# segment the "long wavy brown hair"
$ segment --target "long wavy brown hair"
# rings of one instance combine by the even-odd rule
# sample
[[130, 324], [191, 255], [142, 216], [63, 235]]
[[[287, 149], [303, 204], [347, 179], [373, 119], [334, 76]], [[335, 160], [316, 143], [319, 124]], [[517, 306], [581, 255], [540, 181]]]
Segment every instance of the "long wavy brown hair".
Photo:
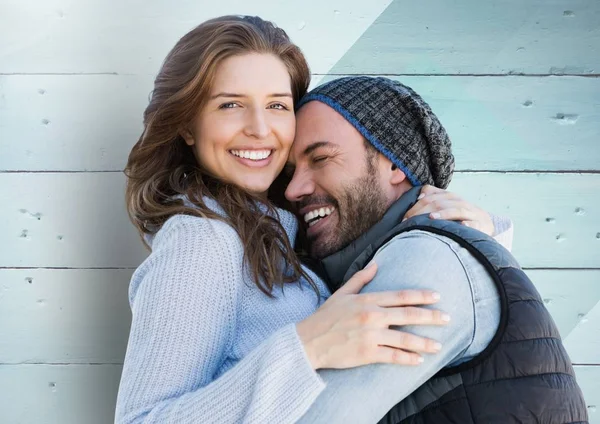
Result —
[[[225, 16], [204, 22], [181, 38], [167, 56], [155, 80], [149, 104], [144, 113], [144, 131], [130, 153], [125, 171], [127, 177], [126, 198], [128, 215], [142, 236], [156, 233], [169, 218], [177, 214], [183, 214], [225, 221], [237, 231], [244, 247], [244, 265], [249, 267], [256, 286], [270, 297], [274, 286], [297, 281], [303, 276], [318, 293], [314, 283], [304, 270], [277, 216], [275, 207], [285, 207], [283, 195], [283, 175], [277, 179], [270, 189], [267, 201], [237, 186], [223, 182], [207, 174], [196, 160], [192, 148], [186, 144], [181, 134], [190, 124], [207, 101], [217, 68], [223, 60], [233, 56], [251, 53], [273, 54], [286, 65], [291, 78], [291, 88], [295, 103], [306, 93], [310, 80], [310, 72], [305, 58], [299, 48], [291, 42], [286, 33], [272, 23], [256, 17], [242, 16]], [[205, 196], [216, 200], [225, 212], [226, 216], [219, 215], [207, 207], [203, 200]], [[186, 206], [181, 197], [187, 198], [195, 207]]]

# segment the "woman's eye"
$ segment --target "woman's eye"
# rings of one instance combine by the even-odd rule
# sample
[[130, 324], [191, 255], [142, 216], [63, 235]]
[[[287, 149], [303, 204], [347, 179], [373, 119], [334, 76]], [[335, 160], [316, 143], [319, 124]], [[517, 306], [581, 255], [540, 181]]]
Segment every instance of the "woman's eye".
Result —
[[275, 103], [277, 104], [270, 105], [269, 108], [280, 110], [288, 110], [288, 108], [284, 105], [280, 103]]
[[221, 105], [220, 104], [219, 109], [229, 109], [234, 108], [239, 106], [235, 103], [225, 103]]

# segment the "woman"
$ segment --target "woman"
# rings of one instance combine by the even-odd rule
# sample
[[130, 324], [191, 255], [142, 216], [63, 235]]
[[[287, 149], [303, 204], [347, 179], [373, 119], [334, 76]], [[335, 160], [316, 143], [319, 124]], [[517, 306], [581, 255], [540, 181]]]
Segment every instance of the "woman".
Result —
[[[304, 57], [283, 31], [258, 18], [224, 17], [203, 23], [180, 40], [167, 57], [156, 80], [151, 100], [144, 114], [144, 132], [130, 154], [127, 169], [127, 205], [131, 218], [153, 251], [131, 278], [130, 297], [133, 319], [117, 404], [116, 423], [142, 422], [294, 422], [301, 417], [324, 388], [316, 370], [323, 368], [347, 368], [375, 362], [418, 365], [422, 353], [436, 352], [435, 342], [388, 329], [390, 325], [442, 325], [449, 319], [438, 311], [410, 306], [436, 303], [435, 293], [410, 291], [401, 293], [356, 294], [376, 273], [376, 265], [361, 271], [331, 297], [322, 281], [299, 261], [293, 250], [298, 221], [276, 201], [283, 194], [274, 183], [284, 166], [295, 132], [294, 104], [306, 93], [310, 76]], [[384, 307], [387, 313], [367, 326], [368, 318]]]

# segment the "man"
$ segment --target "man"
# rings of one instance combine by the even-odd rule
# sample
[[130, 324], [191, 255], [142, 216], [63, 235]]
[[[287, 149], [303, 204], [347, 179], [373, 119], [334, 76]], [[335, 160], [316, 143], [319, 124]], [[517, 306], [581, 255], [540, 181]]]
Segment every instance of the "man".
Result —
[[[321, 374], [328, 386], [301, 422], [376, 422], [389, 410], [381, 422], [392, 423], [563, 423], [587, 422], [587, 410], [572, 367], [556, 328], [539, 295], [510, 253], [492, 239], [475, 230], [450, 221], [432, 221], [425, 214], [403, 221], [407, 211], [416, 201], [423, 183], [445, 188], [450, 182], [454, 165], [449, 139], [442, 125], [426, 103], [410, 88], [385, 78], [349, 77], [327, 83], [308, 94], [298, 105], [296, 138], [290, 157], [293, 175], [285, 196], [296, 205], [299, 215], [306, 223], [311, 255], [320, 259], [331, 290], [337, 290], [355, 272], [372, 260], [378, 263], [378, 273], [363, 291], [377, 291], [400, 289], [394, 282], [403, 281], [402, 289], [432, 289], [442, 294], [436, 307], [450, 313], [452, 320], [446, 327], [413, 327], [407, 331], [442, 342], [441, 352], [426, 357], [424, 363], [416, 367], [375, 364], [346, 371], [324, 370]], [[339, 403], [336, 414], [330, 416], [332, 404]], [[327, 403], [328, 408], [319, 408], [319, 402]]]

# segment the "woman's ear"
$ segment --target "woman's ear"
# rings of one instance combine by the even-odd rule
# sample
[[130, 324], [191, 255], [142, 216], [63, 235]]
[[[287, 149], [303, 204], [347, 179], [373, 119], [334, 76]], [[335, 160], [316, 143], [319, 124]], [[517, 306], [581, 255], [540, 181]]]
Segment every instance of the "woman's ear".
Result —
[[187, 145], [192, 146], [194, 146], [195, 142], [194, 136], [191, 131], [188, 128], [184, 128], [180, 133]]

